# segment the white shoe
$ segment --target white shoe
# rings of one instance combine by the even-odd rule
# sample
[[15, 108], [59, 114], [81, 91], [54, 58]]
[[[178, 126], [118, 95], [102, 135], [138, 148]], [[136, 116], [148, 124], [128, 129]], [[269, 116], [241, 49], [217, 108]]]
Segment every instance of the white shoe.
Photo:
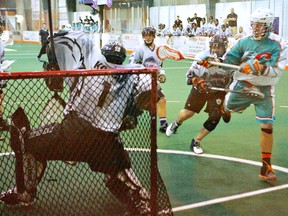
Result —
[[170, 137], [174, 132], [175, 134], [179, 126], [176, 122], [175, 120], [174, 122], [169, 125], [166, 130], [166, 136]]
[[192, 139], [191, 145], [190, 148], [195, 154], [202, 154], [203, 153], [203, 149], [201, 147], [200, 142], [195, 140], [196, 139]]

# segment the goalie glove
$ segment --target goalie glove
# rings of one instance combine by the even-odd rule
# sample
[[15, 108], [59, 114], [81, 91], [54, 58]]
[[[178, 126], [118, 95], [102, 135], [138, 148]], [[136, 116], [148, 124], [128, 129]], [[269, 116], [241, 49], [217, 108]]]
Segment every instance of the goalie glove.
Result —
[[210, 84], [206, 82], [207, 81], [203, 78], [195, 77], [193, 79], [192, 77], [192, 82], [193, 84], [199, 92], [200, 93], [206, 93], [210, 90], [209, 89]]
[[161, 83], [165, 83], [166, 82], [166, 78], [165, 71], [166, 70], [160, 69], [158, 75], [158, 81]]
[[250, 60], [249, 60], [240, 64], [240, 72], [241, 72], [248, 75], [248, 74], [257, 75], [255, 76], [263, 75], [267, 67], [265, 64], [260, 64], [260, 62], [256, 59], [252, 59]]

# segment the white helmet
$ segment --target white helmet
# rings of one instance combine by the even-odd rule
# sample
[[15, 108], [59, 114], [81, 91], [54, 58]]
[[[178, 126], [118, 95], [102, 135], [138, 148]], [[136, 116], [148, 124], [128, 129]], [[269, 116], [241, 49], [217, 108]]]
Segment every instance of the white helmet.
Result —
[[[273, 22], [274, 20], [274, 15], [271, 10], [266, 8], [267, 9], [258, 9], [251, 14], [251, 23], [253, 30], [253, 36], [255, 40], [260, 40], [265, 38], [269, 31], [271, 31]], [[260, 23], [265, 24], [261, 27], [263, 28], [253, 28], [253, 25], [257, 23]]]

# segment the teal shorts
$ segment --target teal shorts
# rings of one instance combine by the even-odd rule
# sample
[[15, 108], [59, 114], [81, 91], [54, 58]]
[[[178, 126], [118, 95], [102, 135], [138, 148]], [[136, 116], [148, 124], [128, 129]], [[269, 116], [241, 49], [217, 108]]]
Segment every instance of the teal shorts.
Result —
[[[256, 116], [256, 121], [263, 124], [269, 124], [267, 123], [273, 124], [275, 120], [275, 115], [274, 117], [275, 112], [274, 103], [275, 105], [274, 95], [275, 97], [274, 90], [274, 86], [256, 86], [261, 92], [265, 94], [265, 98], [261, 99], [255, 98], [250, 97], [244, 94], [235, 93], [231, 92], [227, 93], [225, 98], [224, 105], [225, 109], [230, 112], [237, 112], [241, 113], [248, 107], [253, 104], [255, 108]], [[235, 90], [242, 90], [243, 88], [248, 86], [248, 84], [242, 81], [235, 81], [231, 84], [230, 88], [234, 89]]]

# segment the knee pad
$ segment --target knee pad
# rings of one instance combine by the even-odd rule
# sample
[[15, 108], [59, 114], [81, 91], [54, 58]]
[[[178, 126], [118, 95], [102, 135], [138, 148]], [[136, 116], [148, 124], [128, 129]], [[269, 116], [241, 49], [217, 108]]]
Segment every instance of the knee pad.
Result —
[[221, 113], [220, 111], [218, 112], [219, 111], [215, 112], [217, 111], [213, 112], [209, 115], [209, 117], [205, 122], [203, 125], [207, 130], [211, 132], [212, 131], [215, 129], [219, 122], [221, 118]]
[[271, 128], [272, 129], [265, 128], [261, 128], [261, 132], [262, 131], [268, 134], [272, 134], [273, 133], [273, 129]]

